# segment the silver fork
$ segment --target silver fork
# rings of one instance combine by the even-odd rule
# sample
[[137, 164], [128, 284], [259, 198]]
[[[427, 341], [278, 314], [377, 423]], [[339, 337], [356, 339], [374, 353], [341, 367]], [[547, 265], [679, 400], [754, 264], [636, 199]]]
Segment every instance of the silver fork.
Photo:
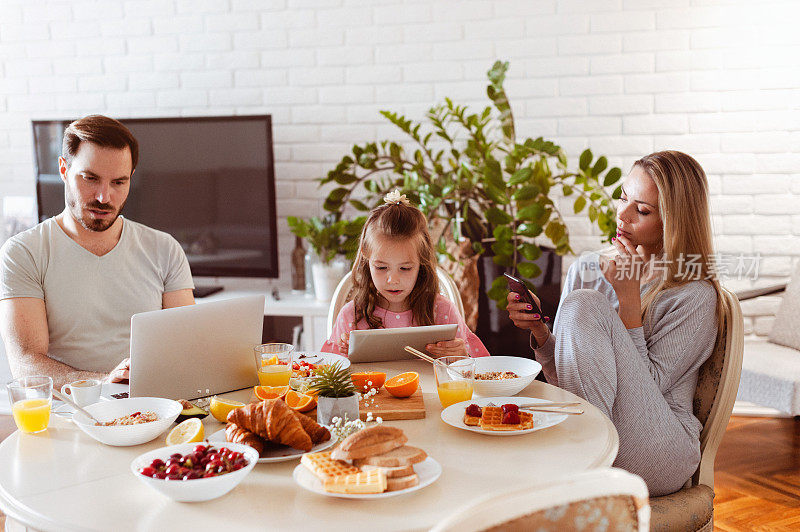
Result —
[[[569, 415], [580, 415], [584, 413], [583, 409], [575, 411], [563, 410], [557, 407], [577, 406], [581, 404], [577, 402], [572, 402], [570, 403], [535, 403], [518, 405], [521, 410], [527, 410], [536, 412], [553, 413], [557, 413]], [[485, 406], [495, 407], [500, 406], [490, 402]]]

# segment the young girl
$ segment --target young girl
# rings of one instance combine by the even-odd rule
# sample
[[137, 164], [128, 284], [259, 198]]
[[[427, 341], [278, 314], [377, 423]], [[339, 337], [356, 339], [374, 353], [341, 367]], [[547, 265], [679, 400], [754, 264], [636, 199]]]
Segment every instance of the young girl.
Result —
[[654, 497], [678, 491], [696, 470], [700, 459], [699, 436], [701, 424], [693, 414], [693, 398], [700, 368], [723, 337], [721, 330], [725, 308], [712, 260], [712, 235], [706, 175], [692, 157], [674, 150], [654, 153], [636, 161], [624, 182], [617, 212], [617, 235], [613, 241], [616, 253], [613, 258], [582, 258], [569, 268], [552, 335], [538, 314], [524, 314], [528, 306], [509, 293], [509, 313], [516, 326], [531, 330], [531, 344], [549, 382], [585, 398], [613, 421], [620, 438], [619, 452], [614, 465], [642, 476]]
[[481, 341], [469, 329], [453, 303], [439, 293], [436, 258], [426, 219], [420, 210], [410, 205], [405, 196], [396, 191], [386, 195], [384, 204], [371, 211], [362, 231], [359, 248], [352, 270], [353, 298], [340, 311], [330, 337], [323, 345], [321, 350], [347, 356], [349, 332], [355, 330], [448, 324], [458, 324], [456, 339], [426, 345], [426, 349], [435, 357], [458, 355], [477, 357], [490, 355]]

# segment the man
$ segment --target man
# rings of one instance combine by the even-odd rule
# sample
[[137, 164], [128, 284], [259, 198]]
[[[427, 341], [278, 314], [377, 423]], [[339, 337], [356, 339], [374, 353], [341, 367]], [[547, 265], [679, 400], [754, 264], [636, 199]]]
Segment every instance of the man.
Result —
[[117, 120], [94, 114], [72, 123], [65, 130], [59, 166], [60, 175], [65, 187], [65, 208], [63, 212], [8, 240], [0, 250], [0, 326], [11, 370], [15, 377], [33, 374], [51, 375], [57, 386], [80, 379], [103, 378], [115, 383], [128, 379], [131, 315], [140, 312], [193, 304], [193, 284], [188, 262], [178, 242], [169, 235], [121, 217], [138, 159], [138, 143], [129, 130]]

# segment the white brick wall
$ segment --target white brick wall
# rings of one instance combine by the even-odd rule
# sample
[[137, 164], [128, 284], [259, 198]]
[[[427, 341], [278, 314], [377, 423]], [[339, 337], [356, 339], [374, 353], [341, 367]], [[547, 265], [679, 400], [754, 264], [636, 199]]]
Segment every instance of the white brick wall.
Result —
[[[211, 0], [95, 1], [1, 0], [0, 5], [0, 195], [34, 195], [31, 119], [74, 117], [94, 113], [129, 116], [271, 113], [273, 117], [280, 223], [282, 277], [289, 275], [288, 256], [293, 243], [283, 218], [288, 215], [320, 214], [323, 193], [314, 183], [355, 143], [400, 136], [377, 112], [386, 108], [422, 118], [427, 107], [447, 96], [471, 105], [485, 105], [485, 72], [496, 58], [512, 61], [507, 85], [521, 135], [549, 137], [565, 146], [574, 164], [581, 149], [590, 147], [627, 171], [632, 160], [655, 149], [676, 148], [695, 155], [709, 174], [718, 248], [725, 253], [760, 253], [764, 258], [762, 284], [788, 275], [800, 252], [800, 37], [794, 22], [800, 14], [800, 3], [793, 0], [768, 0], [755, 5], [745, 0], [426, 0]], [[599, 243], [583, 217], [569, 217], [577, 252]], [[764, 333], [770, 322], [764, 308], [753, 309], [748, 327]]]

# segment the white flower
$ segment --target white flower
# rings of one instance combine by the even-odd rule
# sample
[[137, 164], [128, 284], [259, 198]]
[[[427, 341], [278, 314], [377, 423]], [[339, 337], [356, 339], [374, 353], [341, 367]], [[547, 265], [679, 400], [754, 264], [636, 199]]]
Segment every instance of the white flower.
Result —
[[395, 189], [384, 196], [384, 202], [388, 204], [397, 204], [410, 205], [409, 201], [404, 194], [400, 194], [399, 189]]
[[377, 417], [376, 420], [376, 422], [380, 424], [380, 423], [384, 422], [383, 421], [381, 417]]

